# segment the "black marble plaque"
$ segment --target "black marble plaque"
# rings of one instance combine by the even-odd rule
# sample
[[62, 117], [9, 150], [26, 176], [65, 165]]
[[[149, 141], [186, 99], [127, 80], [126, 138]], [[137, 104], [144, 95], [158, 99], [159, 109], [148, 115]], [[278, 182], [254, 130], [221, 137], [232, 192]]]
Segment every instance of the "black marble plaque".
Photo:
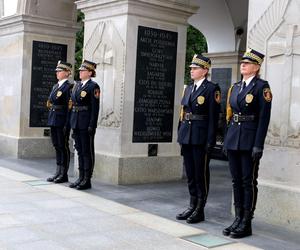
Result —
[[222, 96], [221, 103], [222, 110], [225, 109], [226, 105], [226, 101], [227, 95], [228, 90], [232, 82], [232, 68], [213, 68], [212, 71], [211, 77], [211, 81], [215, 83], [218, 83], [221, 89]]
[[30, 108], [30, 118], [29, 127], [47, 127], [47, 121], [48, 111], [46, 107], [46, 102], [53, 86], [57, 81], [56, 77], [55, 70], [58, 60], [66, 61], [67, 55], [67, 45], [51, 43], [39, 41], [33, 41], [32, 52], [32, 70], [31, 85]]
[[134, 111], [133, 136], [133, 142], [172, 142], [174, 103], [177, 47], [178, 33], [164, 30], [138, 26], [136, 70], [135, 90]]

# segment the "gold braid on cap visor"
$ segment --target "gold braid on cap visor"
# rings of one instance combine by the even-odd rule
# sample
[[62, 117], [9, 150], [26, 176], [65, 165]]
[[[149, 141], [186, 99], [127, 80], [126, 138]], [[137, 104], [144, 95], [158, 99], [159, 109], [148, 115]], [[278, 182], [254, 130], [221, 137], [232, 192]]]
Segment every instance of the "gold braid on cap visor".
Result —
[[95, 70], [95, 67], [94, 66], [90, 64], [85, 63], [81, 66], [84, 67], [89, 70]]
[[261, 65], [263, 61], [263, 59], [258, 56], [257, 55], [250, 52], [246, 52], [243, 56], [243, 57], [247, 57], [251, 59], [253, 59], [258, 62], [259, 65]]
[[209, 69], [211, 65], [207, 62], [201, 59], [197, 58], [193, 58], [192, 63], [192, 64], [196, 64], [201, 65], [206, 68]]
[[58, 64], [57, 67], [57, 68], [66, 69], [64, 70], [72, 71], [70, 67], [67, 66], [62, 64]]

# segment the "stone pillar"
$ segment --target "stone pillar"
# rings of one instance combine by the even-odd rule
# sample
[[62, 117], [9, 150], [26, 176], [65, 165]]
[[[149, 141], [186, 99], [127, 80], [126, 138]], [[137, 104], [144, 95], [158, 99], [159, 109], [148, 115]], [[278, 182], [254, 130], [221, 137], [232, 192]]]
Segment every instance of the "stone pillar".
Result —
[[[1, 70], [0, 81], [1, 92], [0, 99], [0, 155], [10, 156], [23, 158], [30, 157], [47, 157], [53, 154], [53, 150], [51, 145], [49, 136], [45, 136], [44, 131], [45, 127], [39, 127], [44, 122], [40, 115], [48, 112], [45, 106], [44, 106], [53, 84], [57, 83], [54, 70], [56, 63], [52, 64], [63, 47], [67, 61], [74, 62], [76, 22], [76, 9], [73, 1], [60, 0], [48, 1], [40, 1], [28, 0], [26, 1], [19, 1], [17, 12], [13, 15], [0, 18], [0, 66]], [[36, 62], [33, 66], [33, 58]]]
[[[300, 65], [300, 21], [297, 17], [300, 10], [299, 2], [295, 0], [286, 0], [282, 1], [278, 0], [268, 0], [267, 3], [257, 0], [249, 0], [249, 17], [250, 23], [248, 29], [248, 42], [249, 46], [266, 54], [265, 61], [262, 68], [262, 77], [269, 81], [273, 94], [272, 111], [270, 124], [263, 157], [261, 163], [259, 173], [259, 189], [256, 216], [270, 223], [279, 225], [300, 232], [300, 215], [298, 209], [300, 205], [300, 186], [299, 182], [300, 176], [300, 113], [299, 108], [300, 104], [299, 85], [300, 74], [298, 69]], [[261, 16], [257, 15], [257, 8]]]
[[0, 0], [0, 19], [4, 14], [4, 0]]
[[141, 0], [107, 1], [99, 0], [91, 1], [83, 0], [76, 2], [79, 9], [83, 11], [85, 16], [84, 57], [97, 63], [97, 76], [95, 80], [100, 84], [101, 90], [100, 111], [95, 142], [96, 155], [95, 172], [95, 178], [108, 183], [122, 184], [155, 182], [180, 179], [182, 174], [182, 163], [177, 142], [177, 128], [180, 98], [183, 87], [186, 43], [186, 34], [187, 18], [197, 10], [197, 6], [190, 6], [187, 1], [169, 1], [161, 0], [149, 1]]

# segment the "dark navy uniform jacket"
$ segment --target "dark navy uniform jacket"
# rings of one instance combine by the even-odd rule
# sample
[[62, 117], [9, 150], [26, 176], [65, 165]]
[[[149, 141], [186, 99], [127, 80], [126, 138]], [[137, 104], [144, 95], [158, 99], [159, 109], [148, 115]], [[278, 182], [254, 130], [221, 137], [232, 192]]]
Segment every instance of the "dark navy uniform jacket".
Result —
[[70, 96], [70, 90], [71, 86], [70, 82], [67, 80], [59, 87], [58, 83], [54, 85], [50, 94], [48, 98], [48, 102], [50, 102], [49, 108], [48, 119], [48, 126], [62, 127], [67, 126], [68, 126], [69, 119], [68, 108], [68, 103]]
[[235, 83], [233, 86], [230, 97], [229, 102], [232, 109], [233, 113], [241, 115], [252, 115], [255, 117], [253, 121], [234, 122], [233, 116], [230, 120], [224, 142], [224, 148], [228, 150], [252, 150], [253, 147], [258, 147], [263, 149], [265, 139], [267, 132], [270, 119], [271, 109], [271, 104], [272, 96], [267, 95], [271, 95], [269, 83], [255, 76], [246, 88], [239, 94], [240, 86], [242, 82]]
[[72, 91], [71, 98], [73, 107], [71, 112], [70, 123], [72, 129], [88, 129], [89, 126], [93, 129], [97, 128], [97, 123], [99, 111], [99, 104], [100, 88], [98, 84], [90, 79], [82, 88], [79, 83], [76, 83]]
[[203, 115], [207, 117], [202, 120], [195, 120], [189, 121], [184, 119], [180, 122], [178, 132], [178, 144], [205, 145], [214, 146], [216, 142], [216, 132], [220, 107], [220, 100], [217, 99], [220, 98], [220, 89], [218, 85], [211, 82], [205, 79], [195, 92], [192, 93], [193, 88], [193, 84], [190, 84], [185, 90], [181, 103], [183, 107], [185, 113], [191, 113], [195, 115]]

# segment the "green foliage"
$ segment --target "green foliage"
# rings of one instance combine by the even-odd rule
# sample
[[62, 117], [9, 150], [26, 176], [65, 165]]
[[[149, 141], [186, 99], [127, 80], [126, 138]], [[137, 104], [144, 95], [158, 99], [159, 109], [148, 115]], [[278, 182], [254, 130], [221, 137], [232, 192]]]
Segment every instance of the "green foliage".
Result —
[[186, 54], [185, 74], [184, 84], [189, 84], [190, 82], [190, 70], [189, 66], [194, 55], [195, 54], [199, 54], [207, 52], [207, 44], [206, 40], [204, 36], [201, 32], [190, 25], [187, 30], [187, 35]]
[[74, 70], [75, 68], [74, 75], [74, 80], [80, 80], [79, 77], [79, 73], [78, 69], [80, 66], [82, 62], [83, 50], [84, 32], [84, 24], [83, 22], [84, 18], [84, 14], [80, 11], [78, 11], [77, 14], [77, 23], [80, 27], [80, 29], [76, 34], [75, 54], [75, 63]]

